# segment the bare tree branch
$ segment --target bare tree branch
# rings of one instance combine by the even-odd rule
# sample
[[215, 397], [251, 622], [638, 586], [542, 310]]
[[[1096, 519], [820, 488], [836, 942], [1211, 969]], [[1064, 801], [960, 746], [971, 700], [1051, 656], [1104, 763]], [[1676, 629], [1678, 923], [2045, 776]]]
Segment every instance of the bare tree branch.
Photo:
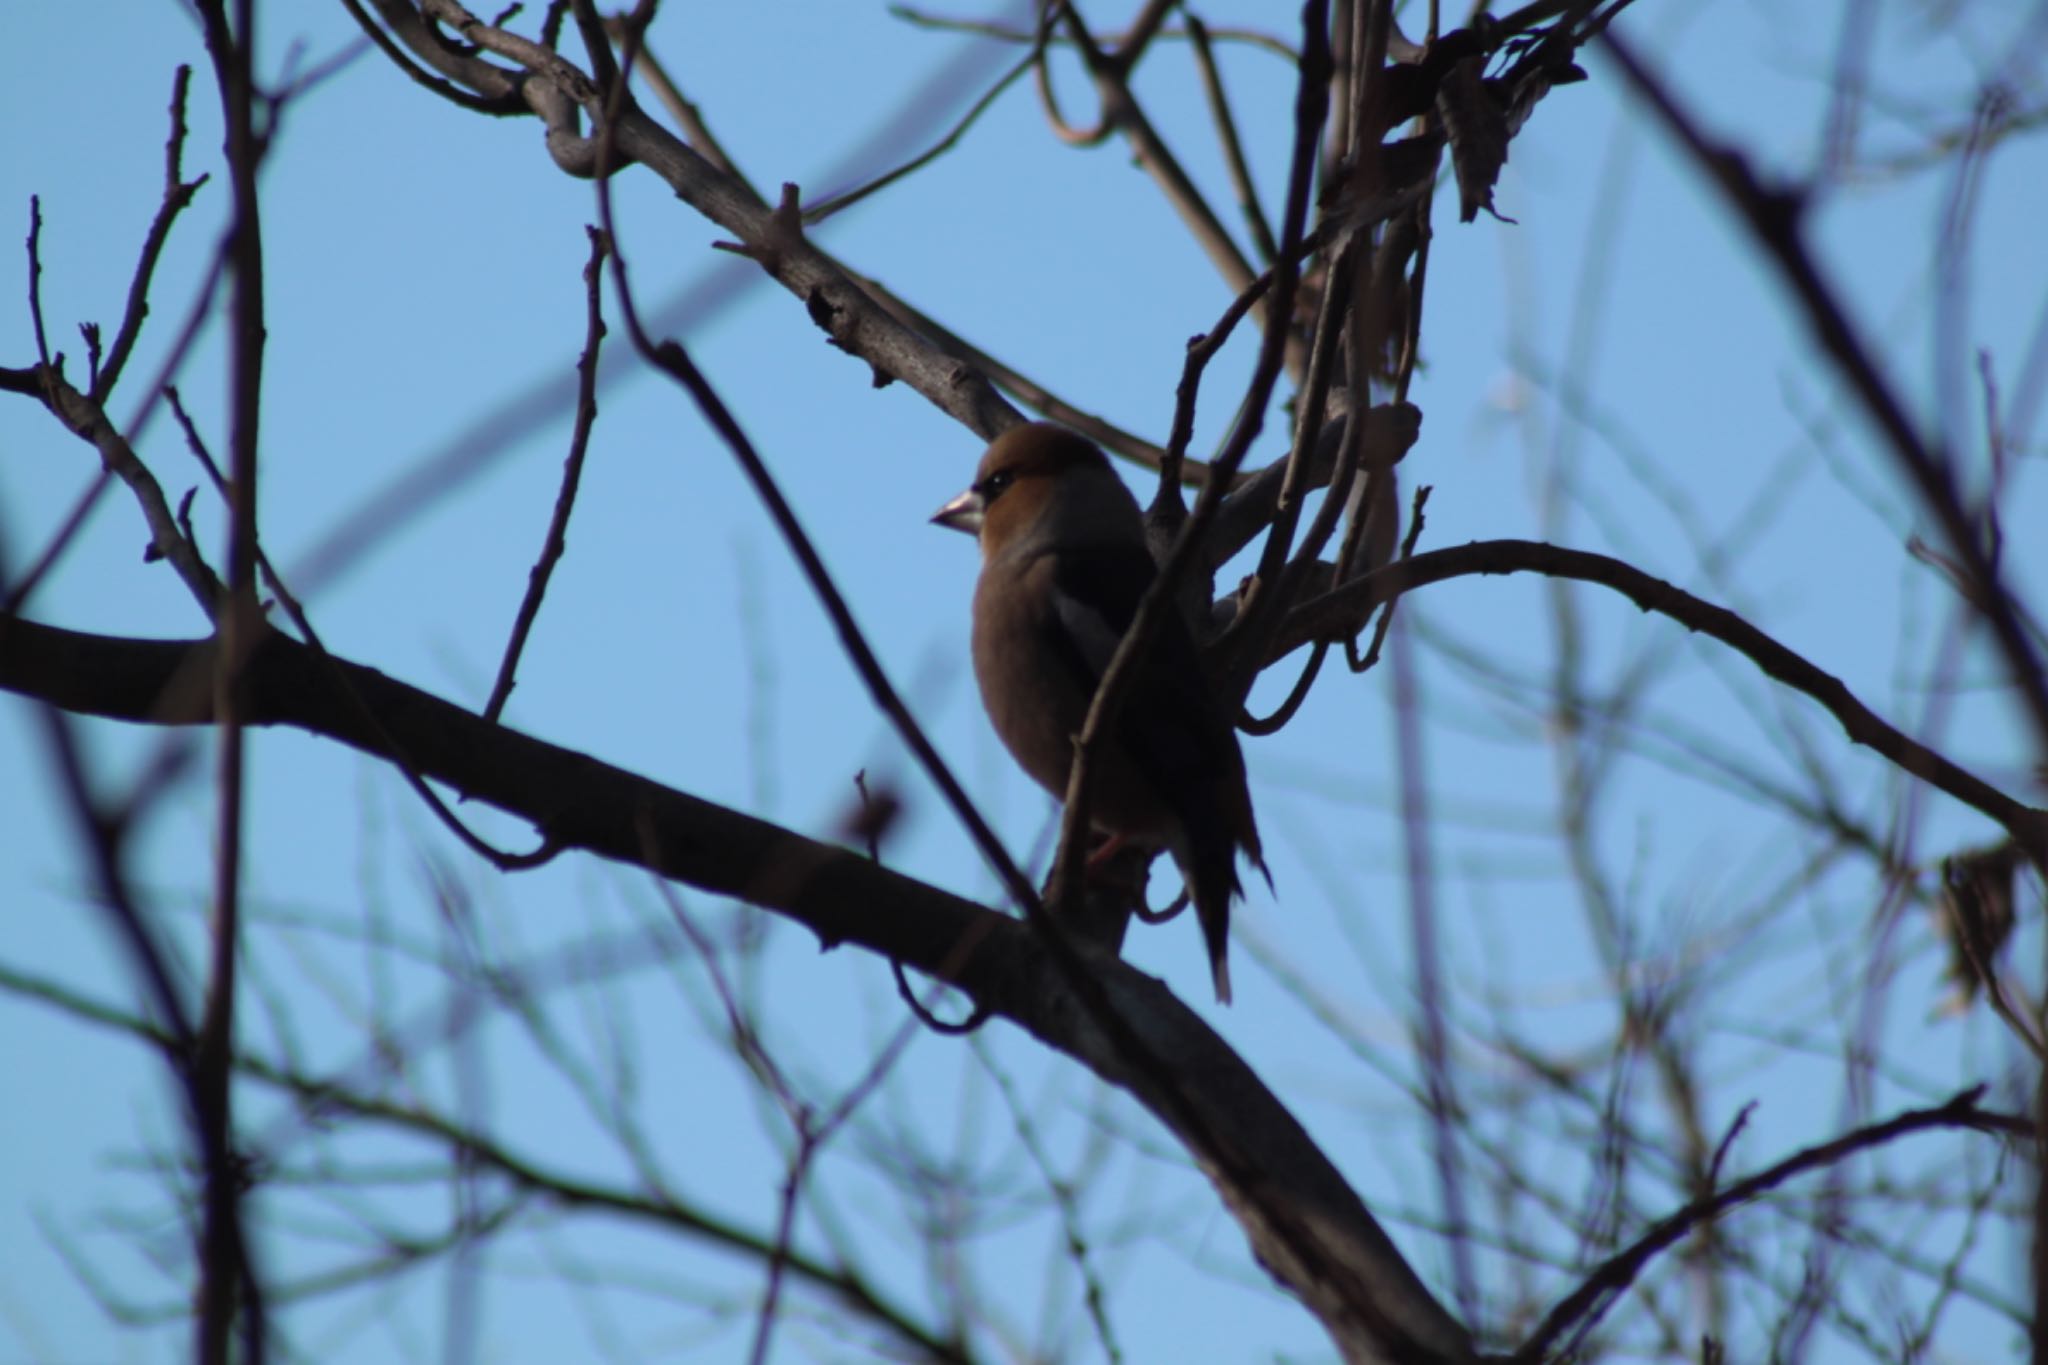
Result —
[[[502, 727], [360, 665], [329, 659], [273, 632], [246, 662], [247, 723], [301, 727], [382, 758], [384, 739], [362, 716], [365, 704], [429, 778], [536, 824], [559, 847], [581, 849], [778, 912], [811, 928], [827, 947], [853, 942], [940, 978], [1129, 1093], [1189, 1146], [1265, 1265], [1315, 1312], [1347, 1360], [1421, 1365], [1472, 1359], [1466, 1331], [1442, 1310], [1335, 1167], [1244, 1062], [1162, 984], [1085, 943], [1068, 947], [1147, 1055], [1164, 1061], [1164, 1075], [1137, 1066], [1079, 999], [1072, 980], [1033, 928], [889, 871], [853, 851], [834, 848]], [[210, 724], [212, 698], [177, 682], [192, 667], [210, 668], [215, 642], [125, 640], [74, 633], [13, 618], [0, 619], [0, 686], [78, 712], [150, 724]]]

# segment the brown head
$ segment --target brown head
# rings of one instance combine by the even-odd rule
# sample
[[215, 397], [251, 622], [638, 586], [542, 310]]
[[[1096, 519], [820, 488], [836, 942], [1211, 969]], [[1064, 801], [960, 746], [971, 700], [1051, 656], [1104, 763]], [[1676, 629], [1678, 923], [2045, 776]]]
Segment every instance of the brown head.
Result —
[[1086, 439], [1054, 423], [1040, 422], [1013, 428], [999, 436], [984, 453], [971, 486], [944, 505], [932, 519], [936, 524], [978, 535], [986, 559], [1021, 541], [1043, 539], [1051, 543], [1103, 543], [1143, 537], [1142, 522], [1135, 501], [1100, 450]]

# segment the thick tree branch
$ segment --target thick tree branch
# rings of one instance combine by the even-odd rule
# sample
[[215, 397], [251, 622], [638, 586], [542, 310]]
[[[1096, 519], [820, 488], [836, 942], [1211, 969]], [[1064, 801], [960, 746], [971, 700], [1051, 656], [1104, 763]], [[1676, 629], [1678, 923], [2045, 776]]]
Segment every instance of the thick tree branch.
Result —
[[[640, 162], [661, 177], [687, 204], [739, 240], [751, 258], [804, 303], [811, 318], [839, 347], [869, 363], [879, 381], [899, 379], [987, 440], [1023, 420], [983, 375], [896, 320], [826, 255], [798, 233], [785, 231], [758, 197], [629, 102], [618, 114], [611, 141], [618, 161]], [[378, 13], [415, 56], [441, 74], [493, 98], [517, 89], [548, 123], [551, 149], [562, 163], [563, 109], [601, 113], [602, 98], [593, 82], [553, 52], [478, 21], [447, 0], [429, 0], [437, 17], [463, 16], [463, 34], [474, 41], [487, 41], [530, 66], [524, 71], [508, 71], [480, 58], [451, 49], [407, 0], [375, 0]]]
[[[1429, 1362], [1472, 1359], [1467, 1333], [1434, 1299], [1339, 1172], [1250, 1068], [1162, 983], [1091, 947], [1077, 944], [1095, 982], [1150, 1055], [1167, 1061], [1168, 1075], [1141, 1068], [1100, 1027], [1031, 927], [881, 867], [853, 850], [832, 847], [511, 730], [363, 666], [328, 658], [272, 632], [247, 661], [247, 723], [288, 725], [326, 736], [380, 758], [387, 733], [422, 774], [540, 826], [554, 844], [586, 850], [783, 914], [813, 929], [827, 946], [853, 942], [940, 978], [1129, 1093], [1188, 1144], [1263, 1263], [1315, 1313], [1348, 1361]], [[0, 616], [0, 688], [40, 698], [70, 711], [150, 724], [210, 724], [212, 641], [146, 641], [85, 635]]]

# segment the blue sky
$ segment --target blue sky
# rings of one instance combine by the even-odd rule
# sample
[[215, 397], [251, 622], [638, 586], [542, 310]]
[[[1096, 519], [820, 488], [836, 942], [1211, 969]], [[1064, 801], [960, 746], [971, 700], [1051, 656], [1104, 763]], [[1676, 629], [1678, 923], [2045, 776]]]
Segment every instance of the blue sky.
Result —
[[[1904, 543], [1929, 533], [1746, 239], [1594, 57], [1515, 142], [1500, 210], [1517, 221], [1461, 225], [1440, 199], [1429, 275], [1423, 370], [1413, 396], [1426, 414], [1405, 475], [1432, 484], [1425, 545], [1546, 538], [1620, 557], [1725, 604], [1844, 679], [1866, 703], [2024, 798], [2030, 750], [1982, 648], [1950, 646], [1954, 596]], [[1612, 987], [1558, 839], [1552, 718], [1519, 689], [1555, 677], [1560, 622], [1580, 631], [1581, 675], [1596, 693], [1647, 659], [1662, 661], [1603, 796], [1592, 846], [1650, 972], [1699, 982], [1697, 1063], [1713, 1087], [1707, 1122], [1759, 1104], [1730, 1160], [1748, 1170], [1820, 1139], [1849, 1121], [1839, 1054], [1873, 1007], [1886, 1064], [1874, 1084], [1873, 1113], [1940, 1098], [2014, 1068], [2014, 1047], [1983, 1011], [1930, 1023], [1941, 957], [1923, 918], [1881, 932], [1874, 878], [1853, 862], [1801, 880], [1826, 841], [1724, 775], [1710, 757], [1798, 786], [1808, 750], [1857, 818], [1901, 832], [1899, 853], [1917, 863], [1992, 831], [1944, 798], [1915, 793], [1744, 662], [1599, 590], [1524, 579], [1451, 583], [1403, 608], [1429, 706], [1426, 747], [1449, 987], [1485, 1151], [1521, 1143], [1572, 1169], [1569, 1110], [1509, 1104], [1518, 1081], [1480, 1041], [1511, 1022], [1592, 1075], [1615, 1024]], [[309, 594], [329, 648], [449, 698], [481, 706], [554, 496], [570, 411], [559, 393], [579, 347], [590, 189], [548, 165], [532, 122], [455, 111], [367, 55], [288, 110], [264, 178], [270, 340], [263, 419], [263, 533], [288, 578], [352, 511], [508, 412], [487, 468], [451, 496], [412, 510]], [[452, 922], [493, 962], [574, 962], [574, 944], [666, 923], [645, 879], [580, 859], [512, 879], [490, 877], [377, 764], [284, 732], [254, 746], [250, 887], [264, 915], [250, 1037], [315, 1069], [362, 1075], [372, 1012], [407, 1021], [416, 1067], [396, 1093], [483, 1115], [567, 1172], [630, 1179], [548, 1039], [599, 1075], [636, 1075], [652, 1146], [694, 1199], [758, 1229], [772, 1227], [786, 1125], [750, 1098], [689, 961], [651, 962], [545, 1004], [547, 1027], [505, 1018], [447, 1043], [446, 984], [410, 956], [448, 950]], [[853, 774], [902, 785], [908, 824], [888, 856], [918, 878], [992, 898], [992, 878], [876, 713], [738, 470], [679, 393], [628, 356], [622, 327], [568, 550], [520, 672], [508, 723], [812, 835], [828, 836], [852, 799]], [[1208, 1003], [1192, 925], [1134, 929], [1128, 951], [1214, 1021], [1333, 1153], [1439, 1293], [1449, 1296], [1422, 1110], [1413, 1093], [1410, 975], [1388, 672], [1327, 677], [1280, 736], [1246, 743], [1278, 888], [1241, 912], [1237, 1005]], [[620, 240], [644, 307], [723, 283], [715, 305], [670, 321], [777, 474], [896, 683], [1014, 852], [1038, 848], [1049, 803], [1009, 765], [974, 700], [965, 664], [973, 546], [925, 524], [967, 477], [979, 444], [904, 386], [870, 387], [866, 368], [826, 345], [799, 303], [741, 261], [708, 248], [722, 235], [645, 174], [618, 182]], [[820, 239], [1081, 408], [1162, 440], [1185, 342], [1229, 301], [1161, 198], [1115, 143], [1085, 151], [1057, 144], [1025, 86], [1015, 88], [942, 161], [820, 230]], [[1128, 1359], [1325, 1359], [1313, 1320], [1270, 1290], [1239, 1235], [1178, 1151], [1132, 1108], [998, 1027], [975, 1048], [922, 1037], [848, 1139], [863, 1152], [908, 1133], [1017, 1203], [1043, 1197], [994, 1076], [1008, 1077], [1082, 1187], [1085, 1215]], [[161, 1180], [135, 1165], [177, 1151], [176, 1109], [158, 1068], [133, 1046], [0, 994], [11, 1087], [20, 1098], [0, 1126], [0, 1360], [162, 1359], [177, 1336], [110, 1323], [60, 1248], [128, 1296], [175, 1303], [179, 1284], [145, 1253], [182, 1235]], [[155, 208], [172, 63], [195, 75], [187, 172], [219, 169], [218, 124], [195, 26], [174, 4], [110, 5], [101, 27], [60, 6], [14, 6], [0, 19], [12, 79], [0, 83], [0, 212], [42, 198], [43, 309], [82, 371], [73, 323], [117, 316], [141, 233]], [[1011, 56], [894, 19], [878, 4], [672, 7], [656, 45], [724, 141], [762, 187], [800, 183], [808, 197], [875, 168], [848, 166], [941, 71], [992, 77]], [[1970, 352], [1983, 348], [2011, 396], [2048, 297], [2047, 163], [2024, 139], [1992, 161], [1979, 190], [1964, 313], [1967, 352], [1937, 348], [1933, 250], [1949, 176], [1941, 171], [1857, 182], [1818, 204], [1813, 229], [1833, 278], [1927, 420], [1982, 449]], [[744, 1359], [759, 1269], [640, 1232], [541, 1216], [486, 1251], [481, 1356]], [[1621, 22], [1718, 134], [1752, 148], [1766, 170], [1803, 175], [1815, 164], [1834, 52], [1835, 14], [1645, 0]], [[51, 806], [32, 711], [0, 697], [0, 963], [124, 1003], [126, 974]], [[828, 1103], [902, 1020], [884, 966], [683, 891], [720, 934], [765, 937], [746, 976], [771, 1046]], [[1874, 44], [1888, 93], [1863, 151], [1912, 153], [1915, 103], [1965, 109], [1982, 70], [2009, 54], [2040, 90], [2040, 41], [1981, 6], [1950, 27], [1883, 9]], [[197, 635], [205, 624], [172, 575], [142, 561], [133, 502], [110, 496], [32, 610], [37, 619], [106, 633]], [[92, 453], [18, 399], [0, 406], [0, 547], [17, 568], [92, 474]], [[297, 1343], [311, 1359], [437, 1358], [446, 1292], [439, 1269], [390, 1291], [335, 1294], [302, 1310]], [[1092, 1358], [1073, 1280], [1044, 1217], [979, 1247], [980, 1292], [1033, 1339]], [[269, 1248], [280, 1280], [342, 1259], [364, 1228], [431, 1228], [446, 1188], [395, 1181], [354, 1207], [277, 1199], [299, 1231]], [[210, 842], [203, 764], [143, 832], [136, 871], [190, 947], [197, 944]], [[113, 404], [124, 421], [184, 312], [227, 202], [218, 176], [178, 228], [128, 388]], [[1270, 205], [1281, 190], [1291, 69], [1255, 49], [1224, 49], [1231, 94]], [[921, 1316], [932, 1289], [888, 1209], [897, 1192], [847, 1157], [820, 1175]], [[2011, 1328], [1983, 1299], [2021, 1298], [2023, 1256], [1993, 1236], [1967, 1262], [1981, 1293], [1949, 1310], [1937, 1338], [1955, 1359], [2010, 1349]], [[1228, 204], [1197, 89], [1178, 45], [1141, 68], [1139, 94], [1219, 203]], [[2036, 430], [2014, 431], [2010, 578], [2040, 600], [2047, 511]], [[263, 6], [265, 69], [321, 60], [352, 40], [336, 6]], [[84, 726], [103, 792], [119, 792], [166, 738]], [[218, 450], [222, 330], [216, 322], [177, 379]], [[1553, 1299], [1571, 1276], [1498, 1243], [1478, 1252], [1484, 1284], [1535, 1282]], [[1214, 446], [1250, 350], [1233, 346], [1210, 377], [1196, 446]], [[293, 1160], [312, 1149], [273, 1095], [244, 1096], [252, 1130]], [[196, 474], [166, 413], [141, 452], [175, 496]], [[661, 1284], [634, 1293], [563, 1288], [577, 1270], [634, 1265]], [[785, 1359], [840, 1359], [847, 1348], [799, 1319], [782, 1338]], [[5, 364], [32, 355], [25, 308], [12, 307]], [[356, 1150], [399, 1168], [423, 1158], [399, 1139]], [[477, 809], [463, 814], [508, 847], [531, 835]], [[1266, 6], [1216, 6], [1211, 23], [1276, 22]], [[1670, 1207], [1646, 1176], [1630, 1228]], [[1254, 694], [1264, 711], [1293, 680], [1283, 665]], [[221, 517], [202, 495], [194, 512], [209, 547]], [[921, 148], [959, 102], [925, 110]], [[1992, 1153], [1958, 1145], [1958, 1167], [1989, 1169]], [[462, 909], [436, 908], [427, 887], [459, 887]], [[1063, 67], [1062, 95], [1083, 112], [1085, 85]], [[1561, 1233], [1515, 1224], [1568, 1260]]]

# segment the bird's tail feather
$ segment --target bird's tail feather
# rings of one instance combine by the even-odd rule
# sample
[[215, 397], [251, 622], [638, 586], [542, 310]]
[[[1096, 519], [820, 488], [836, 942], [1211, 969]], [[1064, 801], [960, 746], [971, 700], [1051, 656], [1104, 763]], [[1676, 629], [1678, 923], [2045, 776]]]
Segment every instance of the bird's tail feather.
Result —
[[1215, 837], [1220, 832], [1192, 831], [1187, 847], [1173, 850], [1204, 937], [1218, 1003], [1229, 1005], [1232, 996], [1228, 964], [1229, 925], [1232, 901], [1243, 893], [1236, 869], [1237, 843], [1229, 837]]

